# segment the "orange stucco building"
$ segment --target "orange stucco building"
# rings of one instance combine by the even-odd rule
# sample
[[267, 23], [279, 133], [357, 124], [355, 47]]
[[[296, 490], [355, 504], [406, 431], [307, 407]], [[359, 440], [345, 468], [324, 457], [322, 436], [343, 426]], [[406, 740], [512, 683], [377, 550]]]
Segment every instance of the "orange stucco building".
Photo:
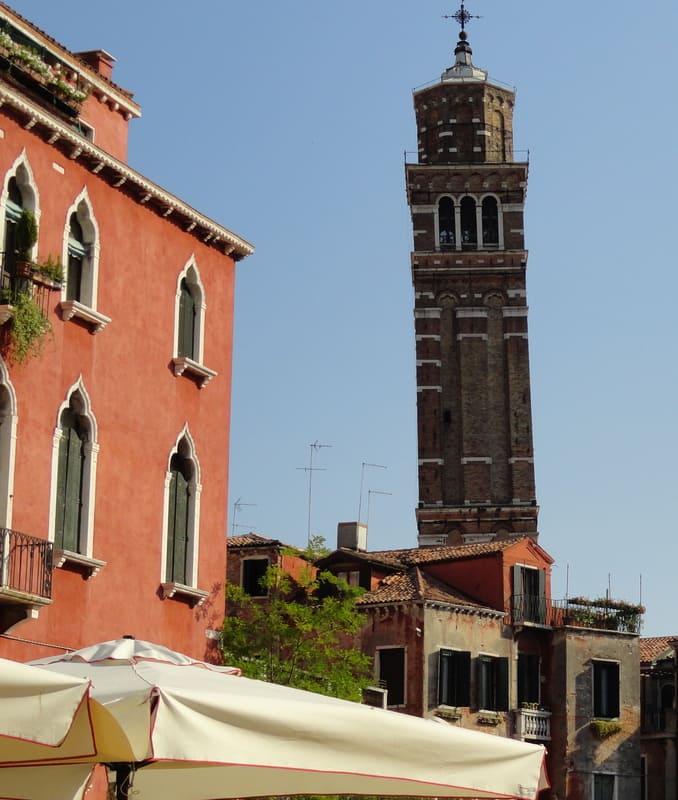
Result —
[[[113, 57], [103, 51], [74, 54], [0, 3], [0, 222], [3, 250], [0, 286], [0, 656], [24, 661], [128, 634], [204, 658], [223, 618], [234, 278], [236, 262], [253, 251], [248, 243], [135, 171], [126, 162], [128, 125], [141, 112], [131, 93], [112, 82]], [[47, 320], [51, 328], [26, 345], [36, 321]]]

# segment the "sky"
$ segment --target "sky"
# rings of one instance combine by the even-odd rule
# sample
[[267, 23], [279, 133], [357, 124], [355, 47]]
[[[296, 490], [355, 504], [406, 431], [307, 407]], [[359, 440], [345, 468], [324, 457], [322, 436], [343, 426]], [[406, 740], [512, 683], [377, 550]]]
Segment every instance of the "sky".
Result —
[[[438, 79], [453, 60], [457, 24], [442, 17], [458, 9], [455, 0], [282, 0], [194, 0], [189, 6], [164, 0], [13, 0], [12, 6], [72, 51], [103, 48], [117, 57], [113, 80], [134, 93], [144, 115], [131, 123], [129, 163], [140, 172], [255, 245], [256, 252], [237, 266], [228, 534], [253, 531], [303, 547], [309, 534], [309, 471], [313, 453], [311, 531], [335, 547], [338, 521], [368, 521], [370, 550], [416, 546], [417, 460], [413, 294], [410, 275], [411, 226], [405, 197], [404, 159], [414, 160], [416, 134], [411, 90]], [[678, 7], [674, 0], [637, 1], [546, 3], [541, 0], [468, 0], [467, 10], [482, 17], [467, 26], [475, 64], [517, 90], [513, 137], [516, 150], [529, 150], [530, 172], [525, 216], [533, 418], [540, 543], [555, 559], [552, 596], [611, 596], [646, 605], [644, 636], [678, 634], [675, 605], [678, 463], [676, 328], [678, 273], [671, 236], [678, 228], [673, 202], [678, 180], [676, 91]], [[218, 319], [218, 310], [207, 307], [208, 325]]]

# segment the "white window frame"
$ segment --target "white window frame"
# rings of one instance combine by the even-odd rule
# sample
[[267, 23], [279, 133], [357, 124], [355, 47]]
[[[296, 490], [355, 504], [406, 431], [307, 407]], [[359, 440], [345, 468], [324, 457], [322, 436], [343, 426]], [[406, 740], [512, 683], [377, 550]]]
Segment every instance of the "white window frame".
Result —
[[[205, 298], [205, 291], [195, 257], [192, 254], [178, 275], [176, 283], [172, 358], [172, 362], [175, 376], [186, 374], [197, 379], [201, 388], [207, 385], [212, 378], [216, 377], [217, 372], [207, 367], [204, 362], [205, 320], [207, 306]], [[194, 358], [179, 355], [179, 329], [181, 294], [181, 284], [184, 279], [194, 290], [196, 294], [195, 300], [197, 311], [194, 326]]]
[[605, 772], [601, 771], [595, 771], [591, 773], [591, 791], [590, 795], [593, 800], [600, 800], [595, 791], [595, 780], [597, 775], [605, 775], [613, 778], [614, 787], [613, 790], [613, 800], [617, 800], [618, 796], [619, 784], [618, 777], [616, 773]]
[[[11, 178], [15, 178], [20, 188], [24, 204], [23, 208], [32, 212], [35, 218], [38, 229], [38, 236], [40, 229], [40, 213], [39, 194], [25, 148], [15, 160], [10, 168], [6, 173], [2, 193], [0, 197], [0, 216], [2, 228], [1, 235], [4, 243], [7, 208], [7, 202], [9, 193], [8, 186]], [[31, 251], [31, 258], [35, 259], [38, 246], [36, 242]]]
[[6, 419], [0, 427], [0, 527], [11, 529], [12, 523], [14, 486], [14, 478], [18, 419], [16, 393], [9, 377], [8, 371], [4, 361], [0, 355], [0, 385], [7, 394], [8, 404]]
[[97, 463], [99, 450], [97, 421], [92, 411], [90, 398], [81, 375], [68, 391], [65, 400], [58, 409], [56, 417], [56, 426], [53, 434], [48, 535], [49, 541], [55, 542], [57, 496], [58, 486], [59, 449], [63, 434], [61, 423], [62, 413], [69, 408], [73, 395], [79, 395], [82, 406], [81, 416], [87, 420], [89, 437], [84, 446], [83, 485], [81, 499], [83, 504], [80, 526], [81, 552], [77, 553], [63, 550], [55, 552], [55, 566], [61, 567], [67, 564], [74, 564], [83, 568], [94, 577], [105, 563], [93, 557], [96, 484]]
[[[164, 598], [187, 597], [200, 605], [209, 593], [198, 588], [199, 537], [200, 525], [200, 499], [202, 488], [200, 477], [200, 465], [198, 460], [194, 441], [187, 423], [176, 439], [174, 445], [168, 455], [164, 484], [163, 501], [160, 577]], [[194, 467], [193, 476], [189, 484], [189, 505], [187, 563], [187, 576], [189, 581], [186, 585], [168, 580], [167, 569], [168, 534], [170, 487], [172, 475], [171, 468], [172, 457], [178, 453], [191, 461]]]
[[[93, 334], [103, 330], [112, 320], [97, 310], [99, 264], [100, 258], [100, 235], [99, 228], [86, 187], [84, 187], [67, 211], [63, 232], [62, 253], [62, 263], [64, 267], [64, 278], [61, 289], [60, 313], [64, 322], [74, 318], [85, 323]], [[82, 227], [87, 253], [83, 260], [82, 273], [81, 300], [67, 300], [67, 269], [69, 254], [70, 219], [74, 213]]]

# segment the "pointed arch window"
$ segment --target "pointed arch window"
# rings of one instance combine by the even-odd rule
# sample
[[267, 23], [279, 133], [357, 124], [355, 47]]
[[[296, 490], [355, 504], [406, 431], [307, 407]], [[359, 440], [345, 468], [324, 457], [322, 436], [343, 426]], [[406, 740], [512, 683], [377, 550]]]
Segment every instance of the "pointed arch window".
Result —
[[55, 547], [60, 550], [67, 550], [78, 554], [82, 551], [81, 538], [83, 499], [83, 483], [85, 460], [85, 444], [87, 440], [87, 428], [82, 419], [71, 406], [62, 412], [60, 421], [61, 437], [59, 444], [59, 456], [57, 476], [57, 489], [55, 531]]
[[62, 290], [60, 309], [62, 317], [65, 321], [75, 318], [87, 325], [92, 333], [96, 333], [104, 328], [111, 320], [97, 309], [99, 247], [98, 227], [85, 189], [67, 213], [64, 235], [64, 243], [63, 258], [66, 265], [66, 277]]
[[498, 205], [496, 197], [488, 196], [482, 199], [482, 239], [484, 248], [499, 248], [499, 216]]
[[168, 517], [167, 553], [166, 574], [167, 580], [185, 585], [189, 583], [187, 567], [187, 561], [189, 545], [190, 518], [190, 487], [192, 476], [192, 465], [190, 460], [177, 453], [172, 458], [170, 465], [170, 483]]
[[476, 202], [474, 197], [467, 195], [461, 199], [460, 206], [461, 230], [461, 239], [462, 249], [476, 249], [478, 242], [477, 222], [476, 213]]
[[179, 315], [178, 328], [177, 356], [191, 358], [197, 362], [200, 360], [196, 351], [196, 324], [198, 320], [197, 305], [193, 290], [187, 279], [183, 278], [180, 285]]
[[24, 211], [29, 211], [38, 219], [37, 198], [37, 192], [34, 186], [30, 167], [23, 156], [17, 161], [13, 170], [7, 179], [2, 197], [4, 230], [2, 238], [3, 250], [2, 289], [14, 288], [17, 256], [17, 225]]
[[439, 246], [442, 251], [455, 249], [456, 243], [456, 233], [455, 204], [451, 197], [442, 197], [439, 202], [438, 209], [438, 224]]
[[66, 279], [66, 296], [67, 300], [81, 301], [83, 294], [83, 266], [86, 262], [87, 253], [82, 226], [78, 220], [77, 213], [72, 213], [69, 221], [67, 274]]
[[80, 379], [72, 389], [58, 413], [58, 423], [54, 434], [50, 526], [50, 538], [55, 544], [56, 566], [75, 565], [93, 575], [106, 563], [93, 558], [93, 541], [96, 470], [98, 450], [96, 421], [91, 411], [89, 398]]
[[199, 479], [199, 467], [190, 433], [185, 429], [170, 457], [166, 476], [164, 522], [162, 580], [164, 597], [186, 596], [193, 602], [202, 602], [208, 593], [197, 588], [199, 536], [199, 512], [201, 487]]
[[205, 333], [205, 312], [206, 308], [204, 291], [197, 267], [192, 258], [178, 277], [175, 304], [175, 320], [173, 369], [176, 376], [185, 374], [197, 381], [200, 387], [205, 386], [217, 373], [203, 364], [203, 356]]
[[4, 363], [0, 357], [0, 527], [11, 528], [12, 516], [13, 485], [16, 433], [17, 420], [16, 407], [16, 396]]

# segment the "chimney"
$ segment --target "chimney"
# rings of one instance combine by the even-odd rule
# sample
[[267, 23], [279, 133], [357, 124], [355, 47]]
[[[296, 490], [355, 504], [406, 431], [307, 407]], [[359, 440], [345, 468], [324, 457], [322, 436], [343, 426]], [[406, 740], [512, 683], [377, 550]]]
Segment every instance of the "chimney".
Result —
[[359, 522], [343, 522], [338, 524], [337, 529], [337, 547], [363, 552], [367, 551], [367, 525]]
[[111, 80], [112, 72], [116, 59], [110, 54], [104, 50], [90, 50], [74, 54], [88, 66], [104, 78]]

